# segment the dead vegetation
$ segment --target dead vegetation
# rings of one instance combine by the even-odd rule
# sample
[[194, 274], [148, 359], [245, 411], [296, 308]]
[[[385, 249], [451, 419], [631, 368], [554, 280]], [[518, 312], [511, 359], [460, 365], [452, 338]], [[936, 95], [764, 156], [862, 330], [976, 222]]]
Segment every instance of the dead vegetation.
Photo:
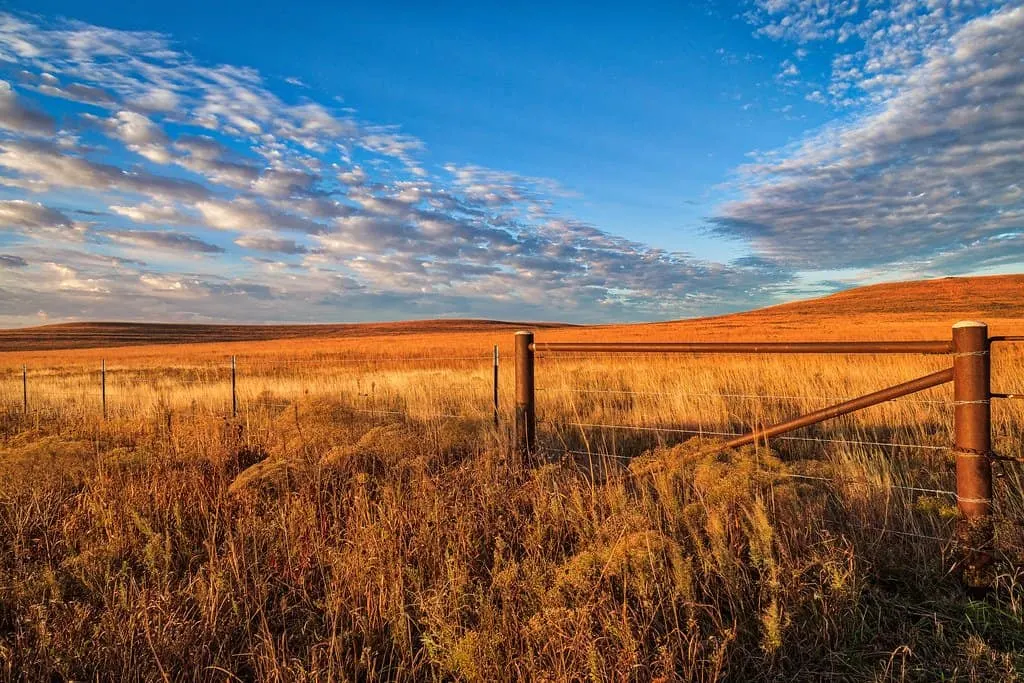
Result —
[[[0, 448], [2, 549], [0, 553], [0, 659], [7, 679], [457, 680], [755, 680], [832, 678], [842, 680], [1013, 680], [1021, 672], [1022, 594], [1013, 559], [1024, 514], [1019, 467], [1007, 464], [999, 489], [1002, 558], [999, 587], [985, 600], [965, 596], [954, 574], [953, 501], [948, 497], [893, 487], [945, 488], [952, 482], [945, 451], [796, 441], [709, 457], [687, 436], [560, 426], [571, 423], [739, 428], [927, 371], [937, 359], [736, 359], [717, 365], [695, 358], [541, 360], [542, 426], [553, 460], [529, 467], [512, 455], [505, 430], [490, 426], [488, 367], [461, 361], [414, 367], [318, 363], [243, 375], [243, 416], [235, 421], [223, 418], [227, 395], [223, 375], [194, 383], [183, 355], [165, 377], [113, 383], [111, 419], [103, 423], [89, 400], [60, 404], [73, 390], [74, 371], [53, 370], [36, 394], [56, 415], [7, 416]], [[830, 424], [813, 437], [947, 445], [950, 416], [941, 390], [920, 395], [930, 403], [895, 402]], [[997, 442], [1003, 453], [1021, 454], [1019, 404], [1003, 404], [996, 413]], [[1020, 376], [1024, 355], [1004, 352], [995, 360], [1003, 378]], [[634, 460], [564, 453], [569, 450], [635, 456]], [[402, 413], [398, 417], [355, 412], [369, 406]], [[753, 403], [740, 396], [782, 396]], [[831, 483], [791, 476], [838, 478]], [[451, 410], [463, 418], [432, 417]]]
[[[491, 425], [489, 349], [472, 336], [450, 338], [458, 353], [416, 335], [386, 344], [306, 342], [252, 344], [239, 359], [240, 416], [232, 421], [225, 357], [240, 347], [205, 345], [6, 356], [0, 400], [15, 407], [0, 419], [0, 674], [6, 680], [857, 680], [1018, 680], [1024, 668], [1024, 504], [1022, 464], [996, 463], [998, 580], [984, 598], [965, 594], [956, 575], [955, 499], [945, 493], [953, 486], [948, 386], [888, 403], [756, 448], [709, 455], [705, 448], [721, 432], [742, 431], [939, 369], [946, 360], [932, 357], [563, 357], [538, 360], [538, 417], [547, 459], [524, 464], [508, 444], [512, 368], [502, 364], [503, 425]], [[1003, 456], [1024, 457], [1024, 402], [1004, 401], [993, 404], [995, 448]], [[1020, 390], [1024, 351], [1003, 345], [992, 358], [996, 391]], [[99, 419], [97, 353], [107, 355], [110, 419]], [[20, 415], [20, 363], [32, 360], [31, 413]]]

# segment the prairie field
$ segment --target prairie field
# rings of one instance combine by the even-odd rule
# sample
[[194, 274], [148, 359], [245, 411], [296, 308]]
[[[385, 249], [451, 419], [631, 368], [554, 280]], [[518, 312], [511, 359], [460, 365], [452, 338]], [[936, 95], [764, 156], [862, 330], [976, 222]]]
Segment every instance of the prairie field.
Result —
[[[0, 670], [6, 680], [886, 680], [1018, 680], [1024, 671], [1024, 465], [995, 462], [996, 552], [993, 589], [983, 595], [966, 592], [959, 579], [949, 385], [939, 387], [743, 449], [712, 454], [714, 441], [948, 367], [947, 356], [710, 356], [539, 354], [536, 378], [540, 457], [526, 461], [512, 448], [512, 328], [456, 329], [382, 334], [54, 350], [53, 340], [0, 354]], [[993, 335], [1024, 333], [1021, 315], [978, 297], [974, 308], [926, 311], [915, 320], [896, 310], [783, 309], [702, 321], [614, 327], [550, 327], [537, 331], [538, 340], [947, 339], [952, 322], [969, 316], [988, 321]], [[1024, 400], [993, 401], [994, 449], [1007, 458], [1024, 458]], [[1024, 391], [1024, 345], [999, 344], [992, 349], [993, 392]], [[500, 350], [498, 424], [492, 411], [492, 346]], [[238, 415], [231, 417], [230, 356], [236, 356]], [[101, 416], [99, 360], [106, 362], [107, 418]], [[22, 366], [27, 366], [29, 412], [22, 412]]]

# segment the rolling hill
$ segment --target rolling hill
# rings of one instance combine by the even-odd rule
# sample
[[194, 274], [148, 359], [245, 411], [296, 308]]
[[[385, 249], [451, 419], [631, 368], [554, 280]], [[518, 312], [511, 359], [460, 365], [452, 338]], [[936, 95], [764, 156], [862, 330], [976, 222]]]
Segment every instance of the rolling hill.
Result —
[[19, 351], [114, 347], [161, 344], [248, 342], [295, 339], [332, 339], [439, 333], [457, 334], [477, 332], [494, 333], [525, 328], [548, 328], [565, 326], [557, 323], [542, 323], [460, 319], [438, 319], [379, 323], [267, 325], [234, 325], [113, 322], [69, 323], [4, 330], [0, 330], [0, 351]]
[[0, 331], [0, 352], [100, 348], [164, 344], [209, 344], [309, 340], [358, 342], [364, 347], [375, 339], [402, 337], [403, 345], [428, 337], [436, 348], [439, 334], [475, 346], [506, 342], [513, 330], [528, 328], [540, 331], [548, 339], [662, 340], [809, 339], [897, 339], [946, 338], [951, 324], [959, 319], [973, 318], [989, 322], [994, 334], [1024, 333], [1024, 274], [889, 283], [855, 288], [827, 296], [722, 316], [652, 323], [581, 326], [563, 324], [456, 319], [423, 320], [384, 323], [301, 325], [213, 325], [103, 322], [60, 324]]

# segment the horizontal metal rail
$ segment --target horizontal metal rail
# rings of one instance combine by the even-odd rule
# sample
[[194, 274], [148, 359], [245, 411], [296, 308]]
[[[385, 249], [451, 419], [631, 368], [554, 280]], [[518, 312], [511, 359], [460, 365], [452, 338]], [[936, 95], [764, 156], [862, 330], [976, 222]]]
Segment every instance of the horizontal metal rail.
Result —
[[1004, 335], [1000, 336], [990, 336], [987, 340], [991, 343], [998, 342], [1024, 342], [1024, 336], [1014, 335]]
[[700, 354], [723, 353], [854, 354], [949, 354], [952, 350], [951, 341], [895, 341], [891, 342], [655, 342], [641, 343], [625, 342], [621, 343], [601, 342], [536, 342], [531, 345], [531, 350], [538, 352], [632, 353], [691, 353]]
[[809, 426], [872, 406], [953, 381], [954, 375], [953, 367], [928, 375], [815, 411], [791, 420], [758, 430], [715, 447], [714, 451], [735, 448], [801, 428]]

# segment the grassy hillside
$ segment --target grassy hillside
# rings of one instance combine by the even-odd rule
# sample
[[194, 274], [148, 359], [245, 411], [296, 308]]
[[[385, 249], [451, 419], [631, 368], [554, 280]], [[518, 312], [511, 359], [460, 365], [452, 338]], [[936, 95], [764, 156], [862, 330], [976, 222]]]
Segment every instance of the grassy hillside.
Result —
[[612, 326], [602, 330], [607, 338], [628, 339], [733, 340], [742, 338], [772, 340], [901, 339], [948, 338], [952, 323], [964, 319], [976, 319], [989, 323], [991, 334], [1019, 334], [1024, 331], [1024, 275], [954, 278], [881, 284], [851, 289], [827, 296], [729, 315], [707, 318], [628, 326]]

